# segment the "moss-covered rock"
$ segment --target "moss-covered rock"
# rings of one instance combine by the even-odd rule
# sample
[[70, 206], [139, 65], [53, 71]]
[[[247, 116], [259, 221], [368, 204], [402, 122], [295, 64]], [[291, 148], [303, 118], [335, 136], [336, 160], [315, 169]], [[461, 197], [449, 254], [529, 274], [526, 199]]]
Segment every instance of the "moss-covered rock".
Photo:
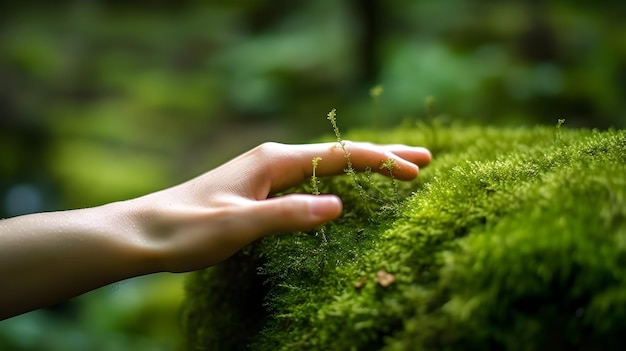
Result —
[[338, 193], [346, 203], [343, 217], [324, 228], [326, 240], [314, 232], [272, 236], [253, 244], [222, 265], [194, 274], [189, 281], [184, 315], [191, 350], [383, 350], [499, 349], [522, 350], [564, 349], [618, 349], [626, 332], [626, 132], [557, 129], [553, 127], [506, 129], [454, 126], [435, 129], [423, 126], [414, 128], [402, 128], [388, 133], [356, 132], [348, 138], [430, 146], [435, 158], [415, 182], [397, 183], [402, 202], [397, 202], [391, 180], [374, 175], [360, 179], [369, 196], [366, 202], [346, 177], [321, 178], [320, 191]]

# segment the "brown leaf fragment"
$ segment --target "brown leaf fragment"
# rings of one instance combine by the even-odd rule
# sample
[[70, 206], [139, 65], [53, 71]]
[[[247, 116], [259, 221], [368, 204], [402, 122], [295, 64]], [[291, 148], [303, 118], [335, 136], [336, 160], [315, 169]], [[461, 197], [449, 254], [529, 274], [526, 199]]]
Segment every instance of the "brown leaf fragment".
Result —
[[396, 278], [394, 275], [382, 269], [376, 273], [376, 282], [381, 286], [386, 288], [395, 282]]
[[364, 276], [360, 278], [359, 281], [354, 284], [354, 288], [358, 290], [359, 289], [363, 288], [365, 286], [367, 278], [368, 277]]

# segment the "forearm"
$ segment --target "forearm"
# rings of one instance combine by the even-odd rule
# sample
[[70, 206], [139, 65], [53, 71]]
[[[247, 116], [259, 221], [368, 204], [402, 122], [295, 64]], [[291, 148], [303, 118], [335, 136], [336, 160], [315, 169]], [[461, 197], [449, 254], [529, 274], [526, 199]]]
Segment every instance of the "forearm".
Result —
[[120, 202], [99, 207], [77, 210], [36, 214], [0, 220], [0, 320], [35, 309], [47, 306], [105, 285], [128, 278], [155, 272], [155, 261], [137, 233], [134, 223], [134, 213], [127, 202]]

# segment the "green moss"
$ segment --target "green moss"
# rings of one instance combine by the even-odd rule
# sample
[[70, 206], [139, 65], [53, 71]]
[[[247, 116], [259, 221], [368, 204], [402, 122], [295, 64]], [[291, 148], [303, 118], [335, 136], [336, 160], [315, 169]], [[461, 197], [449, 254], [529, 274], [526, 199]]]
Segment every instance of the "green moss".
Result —
[[[265, 238], [222, 265], [193, 275], [189, 282], [184, 314], [190, 342], [196, 349], [311, 350], [372, 350], [509, 349], [513, 350], [564, 349], [617, 349], [626, 327], [626, 195], [626, 132], [559, 129], [556, 143], [554, 127], [507, 129], [434, 125], [399, 129], [385, 133], [363, 131], [354, 133], [347, 138], [429, 146], [435, 155], [432, 165], [422, 170], [418, 181], [394, 183], [372, 174], [369, 182], [361, 182], [373, 198], [392, 193], [391, 199], [365, 204], [346, 175], [320, 181], [320, 191], [338, 193], [345, 202], [345, 213], [339, 220], [325, 227], [327, 242], [311, 233], [296, 233]], [[376, 274], [382, 269], [396, 278], [388, 287], [377, 282]], [[389, 210], [397, 192], [402, 202]]]

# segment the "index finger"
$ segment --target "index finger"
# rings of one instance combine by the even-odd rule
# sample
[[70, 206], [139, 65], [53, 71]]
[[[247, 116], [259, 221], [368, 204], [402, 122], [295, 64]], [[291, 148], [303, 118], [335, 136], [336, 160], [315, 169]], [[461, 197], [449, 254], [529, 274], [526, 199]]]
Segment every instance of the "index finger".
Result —
[[394, 161], [393, 172], [394, 177], [401, 180], [412, 180], [418, 175], [420, 166], [425, 166], [431, 161], [431, 153], [423, 147], [414, 147], [400, 144], [386, 145], [380, 145], [364, 142], [343, 141], [343, 147], [339, 142], [328, 143], [295, 145], [273, 144], [272, 162], [268, 163], [271, 187], [271, 193], [283, 190], [299, 183], [312, 175], [312, 160], [317, 157], [321, 158], [316, 168], [316, 175], [325, 176], [341, 174], [348, 166], [348, 155], [352, 168], [356, 171], [363, 171], [368, 167], [375, 171], [385, 175], [389, 175], [389, 170], [379, 168], [386, 161], [390, 159]]

